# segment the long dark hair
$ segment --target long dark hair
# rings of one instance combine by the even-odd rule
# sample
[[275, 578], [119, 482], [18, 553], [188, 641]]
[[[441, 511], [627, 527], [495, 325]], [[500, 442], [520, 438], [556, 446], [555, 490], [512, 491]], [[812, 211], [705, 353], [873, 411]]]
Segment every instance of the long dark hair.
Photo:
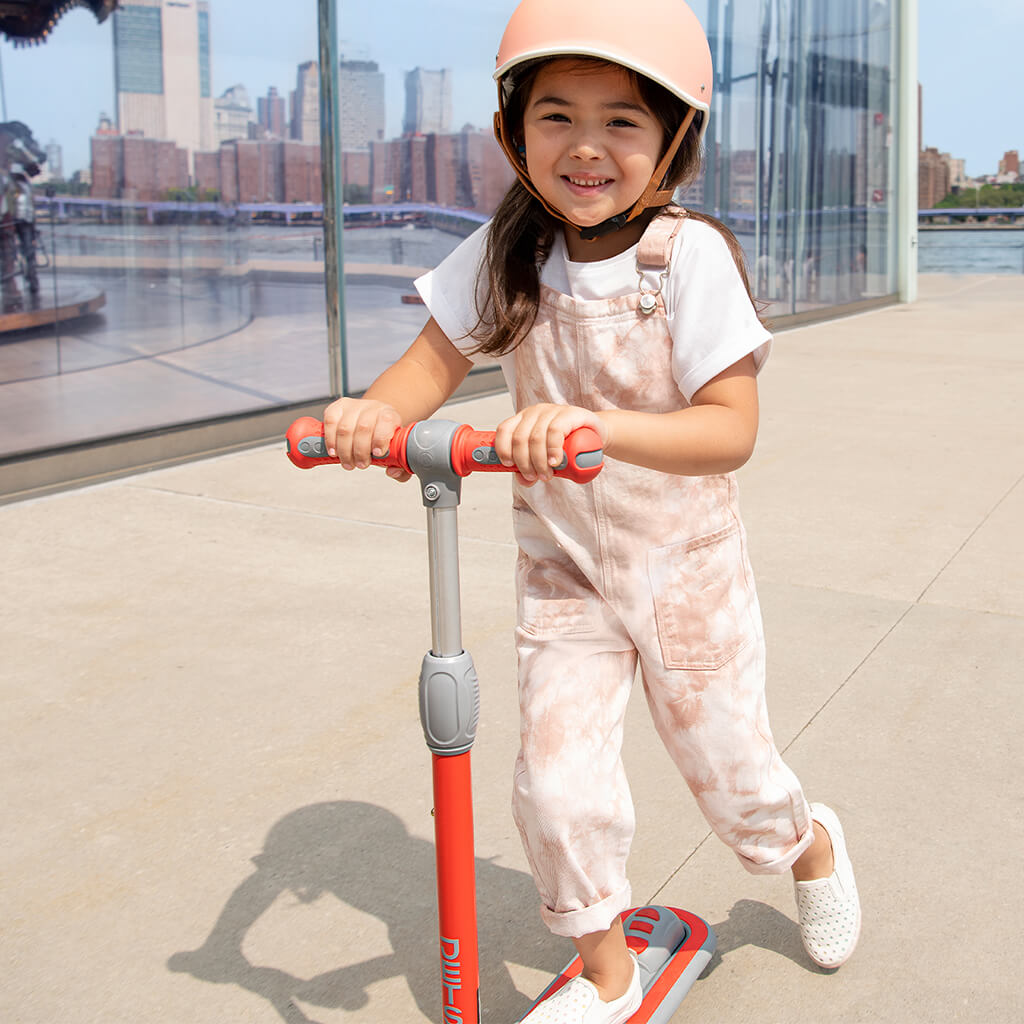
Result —
[[[499, 356], [511, 351], [526, 337], [536, 320], [540, 299], [540, 270], [548, 258], [561, 222], [551, 216], [517, 178], [493, 215], [476, 286], [478, 322], [469, 334], [478, 344], [470, 351]], [[643, 101], [661, 125], [666, 149], [689, 109], [683, 101], [651, 79], [624, 68]], [[691, 184], [700, 172], [703, 157], [699, 131], [703, 114], [698, 111], [663, 180], [667, 189]], [[521, 139], [526, 103], [538, 72], [559, 57], [536, 60], [515, 71], [514, 87], [506, 102], [505, 113], [513, 138]], [[742, 248], [733, 233], [721, 221], [702, 213], [688, 211], [688, 217], [707, 223], [723, 234], [756, 312], [759, 308], [751, 292]], [[596, 58], [573, 58], [581, 69], [621, 67]], [[658, 211], [651, 209], [640, 216], [650, 220]]]

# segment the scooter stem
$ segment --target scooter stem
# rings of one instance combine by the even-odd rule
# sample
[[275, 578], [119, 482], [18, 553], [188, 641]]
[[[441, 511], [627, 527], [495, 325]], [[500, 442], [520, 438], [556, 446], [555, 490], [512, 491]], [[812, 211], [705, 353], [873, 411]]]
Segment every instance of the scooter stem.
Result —
[[457, 515], [461, 494], [461, 478], [452, 468], [451, 452], [453, 436], [460, 426], [449, 421], [424, 421], [412, 427], [405, 448], [409, 468], [418, 478], [427, 515], [428, 552], [432, 635], [430, 652], [423, 658], [419, 687], [420, 715], [425, 737], [432, 756], [442, 1007], [442, 1024], [480, 1024], [478, 932], [475, 893], [475, 851], [473, 825], [470, 754], [479, 715], [479, 686], [471, 656], [462, 647]]
[[431, 610], [431, 653], [438, 657], [449, 657], [462, 653], [457, 507], [427, 507], [427, 531]]

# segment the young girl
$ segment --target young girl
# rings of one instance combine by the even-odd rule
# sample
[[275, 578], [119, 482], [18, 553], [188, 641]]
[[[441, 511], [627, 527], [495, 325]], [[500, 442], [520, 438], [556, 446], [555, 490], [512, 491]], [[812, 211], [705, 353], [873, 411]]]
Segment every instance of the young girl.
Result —
[[[671, 205], [672, 193], [697, 175], [713, 84], [710, 51], [699, 22], [682, 0], [646, 0], [642, 18], [623, 17], [622, 0], [524, 0], [511, 17], [498, 53], [496, 133], [519, 178], [492, 219], [417, 285], [432, 317], [405, 355], [358, 400], [342, 399], [325, 410], [326, 444], [346, 468], [366, 467], [402, 423], [428, 417], [454, 392], [476, 358], [499, 359], [517, 412], [497, 428], [496, 448], [503, 464], [515, 467], [521, 745], [514, 776], [514, 812], [551, 931], [572, 938], [584, 962], [583, 975], [526, 1016], [528, 1024], [618, 1024], [633, 1015], [641, 1000], [638, 966], [626, 946], [618, 915], [632, 902], [624, 868], [635, 823], [620, 756], [624, 711], [637, 667], [657, 730], [712, 827], [751, 872], [794, 873], [803, 943], [817, 964], [836, 967], [852, 953], [861, 924], [857, 894], [840, 824], [828, 807], [809, 804], [774, 746], [765, 710], [763, 634], [732, 473], [752, 454], [758, 419], [756, 377], [771, 344], [749, 297], [739, 244], [723, 225]], [[551, 480], [566, 434], [582, 425], [594, 428], [603, 440], [606, 468], [589, 486]]]

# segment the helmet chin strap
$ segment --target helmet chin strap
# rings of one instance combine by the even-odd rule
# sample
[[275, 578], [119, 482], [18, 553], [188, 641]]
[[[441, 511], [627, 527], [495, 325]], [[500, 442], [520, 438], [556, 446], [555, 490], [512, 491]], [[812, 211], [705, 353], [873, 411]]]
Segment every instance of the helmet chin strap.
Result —
[[689, 107], [687, 113], [658, 164], [645, 190], [631, 208], [609, 218], [596, 225], [584, 227], [572, 221], [546, 200], [531, 181], [503, 114], [503, 96], [499, 84], [499, 109], [494, 116], [494, 132], [497, 140], [520, 181], [530, 194], [537, 199], [549, 214], [578, 231], [582, 241], [593, 241], [621, 228], [638, 217], [645, 209], [665, 205], [673, 200], [674, 188], [662, 189], [661, 184], [696, 114], [695, 107]]

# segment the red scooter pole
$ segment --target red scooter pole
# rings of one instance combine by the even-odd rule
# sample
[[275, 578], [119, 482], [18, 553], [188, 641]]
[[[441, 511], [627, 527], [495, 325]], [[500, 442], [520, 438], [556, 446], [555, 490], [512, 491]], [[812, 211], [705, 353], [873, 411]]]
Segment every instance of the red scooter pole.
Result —
[[[457, 535], [457, 509], [461, 494], [461, 479], [473, 471], [512, 472], [496, 456], [493, 431], [479, 431], [447, 421], [425, 421], [400, 428], [392, 437], [386, 457], [372, 461], [380, 466], [397, 466], [418, 476], [427, 513], [431, 596], [432, 642], [421, 669], [419, 691], [421, 721], [432, 758], [443, 1024], [480, 1024], [480, 1004], [470, 752], [475, 736], [479, 710], [479, 687], [471, 656], [462, 648]], [[601, 472], [603, 456], [599, 435], [583, 427], [566, 437], [564, 460], [554, 475], [584, 483]], [[305, 469], [340, 461], [327, 455], [323, 424], [309, 416], [295, 421], [286, 433], [287, 454], [295, 465]]]

